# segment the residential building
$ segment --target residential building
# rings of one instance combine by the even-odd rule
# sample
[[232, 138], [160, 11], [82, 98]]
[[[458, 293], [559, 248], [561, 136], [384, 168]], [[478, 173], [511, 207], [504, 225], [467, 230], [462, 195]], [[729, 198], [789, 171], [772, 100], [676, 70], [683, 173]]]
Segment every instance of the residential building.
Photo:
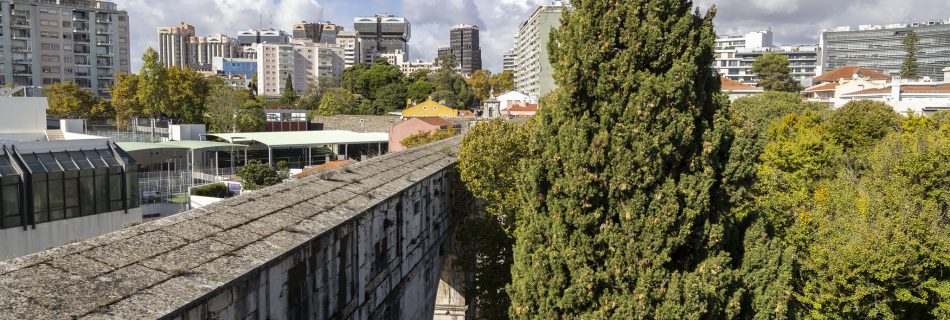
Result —
[[245, 47], [252, 47], [256, 44], [266, 43], [269, 44], [285, 44], [290, 42], [290, 35], [281, 30], [273, 29], [248, 29], [250, 30], [239, 31], [237, 38], [240, 44]]
[[503, 55], [503, 71], [508, 71], [515, 72], [517, 64], [516, 63], [517, 55], [515, 49], [511, 49]]
[[515, 74], [515, 90], [536, 98], [540, 98], [556, 87], [553, 78], [553, 72], [547, 48], [551, 30], [560, 27], [560, 20], [563, 10], [569, 10], [569, 5], [562, 1], [555, 1], [549, 4], [539, 6], [520, 26], [515, 38], [515, 44], [517, 56], [515, 63], [516, 67]]
[[454, 55], [456, 63], [459, 65], [460, 73], [464, 75], [471, 75], [477, 70], [482, 69], [481, 50], [479, 36], [479, 26], [459, 24], [452, 27], [450, 31], [450, 45], [449, 50]]
[[114, 73], [119, 72], [130, 72], [129, 24], [127, 11], [119, 10], [115, 3], [103, 1], [31, 0], [0, 0], [0, 83], [10, 83], [17, 86], [37, 87], [64, 82], [74, 82], [102, 97], [109, 98], [109, 88], [114, 84]]
[[137, 165], [126, 153], [106, 138], [81, 134], [83, 124], [82, 120], [61, 120], [61, 129], [47, 130], [46, 112], [47, 104], [46, 98], [0, 97], [0, 142], [0, 233], [0, 256], [8, 258], [20, 256], [115, 231], [142, 221], [138, 192]]
[[814, 85], [805, 89], [802, 93], [804, 97], [810, 101], [824, 103], [836, 108], [841, 106], [846, 102], [841, 99], [842, 95], [869, 89], [878, 89], [883, 88], [892, 81], [892, 77], [883, 73], [866, 67], [850, 66], [840, 67], [816, 77], [813, 80]]
[[234, 39], [222, 34], [217, 34], [205, 37], [193, 37], [189, 39], [189, 50], [192, 55], [191, 60], [189, 64], [192, 69], [211, 70], [214, 58], [237, 58], [240, 54], [240, 44]]
[[742, 97], [758, 94], [765, 91], [761, 88], [757, 87], [744, 83], [729, 79], [730, 78], [722, 77], [720, 78], [721, 84], [721, 91], [728, 94], [730, 102]]
[[454, 127], [452, 123], [440, 117], [417, 117], [405, 120], [393, 126], [389, 131], [389, 135], [388, 152], [391, 153], [406, 150], [401, 142], [408, 137], [417, 134], [425, 132], [434, 133], [443, 130], [448, 130]]
[[160, 61], [167, 67], [181, 67], [190, 66], [193, 61], [193, 56], [192, 48], [189, 44], [191, 39], [195, 37], [196, 31], [194, 26], [182, 22], [179, 26], [167, 27], [158, 27], [158, 52]]
[[310, 22], [303, 21], [292, 26], [292, 37], [295, 39], [306, 39], [314, 43], [322, 43], [335, 44], [339, 32], [344, 30], [343, 28], [332, 23], [328, 22], [324, 23]]
[[423, 117], [455, 117], [459, 116], [459, 111], [436, 101], [429, 99], [427, 101], [413, 105], [401, 111], [403, 118]]
[[318, 82], [325, 78], [341, 78], [344, 67], [344, 50], [341, 46], [320, 43], [314, 44], [271, 44], [263, 43], [257, 45], [258, 56], [257, 60], [258, 94], [267, 97], [278, 97], [282, 95], [287, 77], [290, 76], [297, 95], [302, 95], [308, 91], [312, 82]]
[[941, 70], [950, 65], [950, 19], [945, 20], [882, 25], [862, 25], [855, 29], [844, 27], [823, 30], [820, 35], [821, 57], [821, 69], [818, 74], [843, 66], [858, 66], [871, 68], [893, 76], [899, 75], [905, 52], [903, 42], [904, 37], [912, 30], [920, 39], [918, 46], [920, 51], [917, 56], [920, 76], [936, 81], [945, 81]]
[[715, 46], [716, 56], [714, 67], [720, 75], [731, 80], [755, 86], [758, 82], [758, 76], [752, 72], [752, 65], [757, 58], [769, 52], [775, 53], [786, 57], [789, 61], [789, 66], [792, 77], [804, 87], [811, 86], [810, 80], [817, 74], [820, 47], [813, 45], [791, 46], [775, 46], [772, 42], [772, 32], [768, 30], [751, 32], [741, 36], [725, 36], [717, 38]]
[[215, 76], [221, 77], [230, 87], [238, 89], [247, 89], [249, 86], [252, 78], [247, 78], [247, 76], [243, 74], [221, 74]]
[[242, 75], [247, 79], [252, 79], [257, 72], [257, 59], [233, 58], [216, 57], [212, 59], [212, 66], [211, 70], [220, 75]]
[[408, 75], [418, 70], [435, 70], [437, 69], [432, 62], [424, 61], [420, 59], [413, 61], [408, 61], [406, 57], [406, 53], [398, 49], [396, 52], [392, 53], [382, 54], [381, 58], [386, 60], [390, 64], [398, 67], [403, 74]]
[[362, 62], [361, 53], [360, 39], [355, 31], [340, 31], [337, 35], [335, 43], [344, 49], [344, 62], [345, 68], [351, 68], [354, 64]]
[[530, 104], [537, 104], [539, 100], [535, 98], [516, 91], [511, 91], [497, 96], [495, 99], [499, 101], [499, 106], [500, 110], [506, 110], [513, 106], [517, 104], [523, 105]]
[[528, 117], [536, 115], [538, 111], [538, 104], [534, 103], [529, 103], [527, 104], [516, 104], [505, 110], [502, 110], [502, 114], [509, 117]]
[[306, 131], [310, 130], [310, 122], [307, 115], [307, 110], [299, 109], [264, 109], [266, 120], [265, 132], [272, 132], [299, 131]]
[[354, 18], [354, 28], [360, 40], [360, 59], [364, 62], [370, 63], [383, 54], [390, 53], [400, 50], [404, 52], [408, 52], [408, 48], [407, 43], [411, 35], [411, 26], [409, 21], [405, 18], [387, 14], [379, 14], [372, 16]]
[[[891, 106], [896, 112], [904, 114], [911, 113], [929, 115], [942, 110], [950, 110], [950, 82], [922, 82], [918, 80], [905, 80], [895, 77], [893, 81], [881, 88], [875, 88], [844, 94], [839, 99], [842, 105], [855, 100], [871, 100], [883, 102]], [[944, 74], [940, 77], [950, 78], [950, 67], [942, 70]]]

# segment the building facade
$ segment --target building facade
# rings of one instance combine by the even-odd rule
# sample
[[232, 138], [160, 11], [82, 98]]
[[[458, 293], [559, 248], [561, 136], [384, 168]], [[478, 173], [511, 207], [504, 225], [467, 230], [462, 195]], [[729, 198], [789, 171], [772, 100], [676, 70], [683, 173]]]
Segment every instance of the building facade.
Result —
[[456, 25], [451, 28], [450, 33], [450, 45], [449, 50], [455, 57], [455, 62], [459, 65], [460, 73], [464, 75], [472, 75], [474, 71], [482, 69], [482, 64], [479, 34], [479, 30], [478, 26], [472, 25]]
[[335, 44], [338, 33], [343, 30], [343, 28], [327, 21], [326, 23], [308, 22], [305, 21], [292, 25], [292, 37], [296, 40], [302, 40], [306, 39], [315, 43], [322, 43]]
[[298, 95], [302, 95], [308, 91], [310, 85], [328, 78], [339, 79], [345, 66], [344, 57], [344, 50], [341, 46], [325, 44], [271, 44], [263, 43], [257, 45], [258, 56], [257, 61], [258, 94], [267, 97], [278, 97], [283, 94], [286, 80], [289, 75], [292, 80], [294, 89]]
[[344, 49], [344, 60], [345, 68], [352, 67], [354, 64], [362, 62], [361, 55], [360, 39], [355, 31], [342, 31], [337, 34], [335, 43]]
[[382, 54], [381, 58], [386, 60], [390, 64], [399, 68], [403, 74], [408, 75], [418, 70], [428, 70], [432, 71], [438, 69], [434, 65], [434, 63], [429, 61], [424, 61], [420, 59], [413, 61], [409, 61], [406, 57], [406, 53], [400, 50], [393, 53]]
[[773, 37], [769, 30], [750, 32], [742, 36], [725, 36], [717, 38], [715, 47], [716, 53], [716, 58], [714, 62], [714, 67], [722, 77], [752, 86], [756, 86], [759, 79], [752, 71], [752, 64], [759, 57], [768, 52], [772, 52], [786, 57], [789, 61], [790, 74], [804, 87], [811, 86], [811, 79], [816, 76], [819, 63], [820, 48], [816, 45], [788, 46], [775, 46], [772, 41]]
[[257, 72], [257, 59], [233, 58], [214, 57], [212, 61], [212, 71], [220, 75], [242, 75], [248, 80], [252, 79]]
[[515, 72], [517, 64], [516, 63], [517, 55], [515, 49], [511, 49], [503, 55], [503, 71], [508, 71]]
[[942, 69], [950, 65], [950, 19], [943, 21], [918, 22], [903, 24], [875, 25], [861, 25], [855, 31], [850, 27], [841, 27], [821, 31], [820, 44], [822, 49], [820, 73], [844, 66], [858, 66], [872, 68], [893, 76], [899, 75], [905, 52], [902, 40], [911, 30], [921, 38], [918, 45], [919, 51], [917, 58], [920, 76], [936, 81], [944, 81]]
[[192, 48], [189, 44], [192, 38], [196, 37], [196, 31], [194, 26], [182, 22], [179, 26], [167, 27], [159, 27], [157, 31], [159, 42], [158, 47], [159, 58], [166, 67], [179, 67], [190, 66], [193, 60]]
[[377, 58], [386, 53], [394, 53], [397, 49], [408, 53], [408, 48], [407, 43], [411, 36], [411, 26], [409, 21], [405, 18], [387, 14], [379, 14], [369, 17], [358, 17], [354, 18], [354, 28], [360, 41], [360, 59], [364, 62], [370, 63]]
[[130, 60], [129, 25], [127, 12], [118, 9], [115, 3], [103, 1], [78, 1], [56, 0], [37, 1], [21, 0], [0, 0], [0, 83], [10, 83], [17, 86], [36, 87], [64, 82], [75, 82], [81, 87], [108, 99], [110, 95], [110, 88], [114, 83], [114, 73], [119, 72], [127, 73], [131, 70]]
[[560, 18], [564, 10], [569, 10], [569, 6], [562, 1], [555, 1], [549, 4], [539, 6], [520, 26], [515, 38], [516, 55], [515, 86], [516, 90], [533, 97], [539, 98], [556, 87], [553, 78], [553, 69], [551, 65], [547, 47], [551, 30], [560, 27]]
[[237, 58], [240, 53], [240, 46], [236, 39], [227, 36], [222, 34], [217, 34], [212, 36], [202, 37], [193, 37], [189, 39], [189, 50], [193, 55], [190, 63], [191, 69], [204, 70], [211, 70], [214, 58]]

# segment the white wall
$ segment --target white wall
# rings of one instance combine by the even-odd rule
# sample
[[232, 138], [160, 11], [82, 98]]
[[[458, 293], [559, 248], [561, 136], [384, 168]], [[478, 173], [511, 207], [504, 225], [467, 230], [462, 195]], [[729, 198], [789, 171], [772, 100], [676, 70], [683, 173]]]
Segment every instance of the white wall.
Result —
[[182, 125], [172, 125], [171, 127], [170, 136], [171, 134], [170, 140], [175, 141], [196, 141], [201, 140], [201, 136], [207, 134], [205, 125], [201, 124], [184, 124]]
[[46, 130], [46, 111], [48, 104], [46, 98], [16, 97], [0, 97], [0, 129], [0, 133], [17, 133], [42, 132]]
[[38, 223], [35, 230], [29, 225], [25, 231], [22, 227], [11, 228], [0, 230], [0, 260], [17, 257], [45, 250], [73, 242], [91, 238], [127, 227], [142, 222], [142, 214], [140, 208], [132, 208], [126, 214], [123, 210], [45, 223]]

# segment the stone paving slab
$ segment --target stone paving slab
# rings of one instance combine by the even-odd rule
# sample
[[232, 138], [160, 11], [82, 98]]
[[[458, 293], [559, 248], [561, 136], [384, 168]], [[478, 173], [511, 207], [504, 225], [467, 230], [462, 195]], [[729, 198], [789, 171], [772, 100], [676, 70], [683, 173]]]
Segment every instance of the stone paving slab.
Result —
[[16, 259], [0, 262], [0, 319], [121, 319], [161, 317], [246, 275], [303, 244], [334, 230], [338, 226], [384, 200], [397, 195], [417, 181], [436, 173], [455, 162], [454, 154], [445, 150], [457, 150], [461, 138], [457, 137], [427, 146], [378, 157], [337, 169], [221, 201], [212, 205]]

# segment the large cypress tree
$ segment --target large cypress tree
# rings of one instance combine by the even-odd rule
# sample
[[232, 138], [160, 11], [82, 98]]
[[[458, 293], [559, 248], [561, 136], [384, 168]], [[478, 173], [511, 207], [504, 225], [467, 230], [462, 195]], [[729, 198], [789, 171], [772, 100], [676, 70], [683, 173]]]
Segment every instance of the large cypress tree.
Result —
[[515, 238], [511, 315], [516, 318], [567, 318], [672, 319], [729, 318], [737, 315], [739, 304], [734, 256], [726, 250], [736, 238], [729, 215], [723, 168], [728, 159], [730, 134], [718, 78], [710, 68], [714, 57], [713, 9], [704, 16], [694, 10], [690, 0], [573, 0], [574, 11], [563, 15], [561, 29], [553, 34], [549, 47], [559, 88], [542, 107], [538, 126], [532, 133], [530, 154], [523, 168], [522, 198], [524, 207], [518, 217]]

